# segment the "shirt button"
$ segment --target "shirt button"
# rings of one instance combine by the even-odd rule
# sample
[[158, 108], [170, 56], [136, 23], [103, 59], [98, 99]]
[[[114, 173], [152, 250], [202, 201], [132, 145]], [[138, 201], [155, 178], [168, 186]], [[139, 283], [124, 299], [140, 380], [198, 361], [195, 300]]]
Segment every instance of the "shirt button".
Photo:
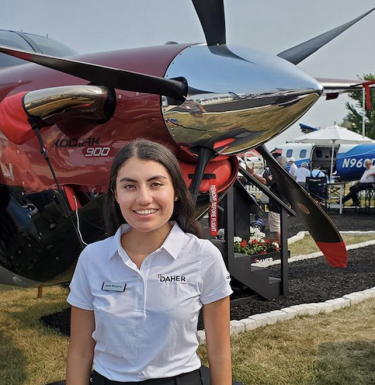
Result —
[[148, 265], [150, 263], [147, 261], [145, 261], [145, 265]]

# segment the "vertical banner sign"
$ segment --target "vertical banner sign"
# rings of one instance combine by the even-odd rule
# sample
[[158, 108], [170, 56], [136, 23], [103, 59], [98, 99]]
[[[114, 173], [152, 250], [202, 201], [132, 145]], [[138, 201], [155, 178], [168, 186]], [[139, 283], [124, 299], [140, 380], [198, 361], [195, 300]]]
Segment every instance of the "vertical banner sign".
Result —
[[210, 179], [209, 178], [210, 191], [209, 189], [210, 196], [210, 200], [211, 204], [210, 209], [210, 230], [211, 236], [217, 236], [218, 234], [218, 200], [216, 184], [216, 180], [214, 178]]

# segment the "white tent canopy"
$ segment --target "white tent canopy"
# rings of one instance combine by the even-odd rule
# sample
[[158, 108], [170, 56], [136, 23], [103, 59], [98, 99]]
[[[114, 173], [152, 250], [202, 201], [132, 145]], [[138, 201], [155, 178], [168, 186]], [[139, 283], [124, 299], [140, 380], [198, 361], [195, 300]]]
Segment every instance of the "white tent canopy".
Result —
[[347, 128], [339, 126], [335, 124], [333, 125], [296, 138], [292, 141], [302, 143], [327, 144], [332, 144], [331, 163], [330, 180], [332, 180], [333, 165], [334, 155], [334, 148], [336, 144], [354, 144], [369, 143], [373, 142], [372, 139], [363, 136], [347, 129]]

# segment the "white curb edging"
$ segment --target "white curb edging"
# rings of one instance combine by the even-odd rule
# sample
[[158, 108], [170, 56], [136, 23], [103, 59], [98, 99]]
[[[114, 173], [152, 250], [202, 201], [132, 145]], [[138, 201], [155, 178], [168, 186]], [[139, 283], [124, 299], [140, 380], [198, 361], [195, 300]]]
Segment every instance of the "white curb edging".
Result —
[[[289, 320], [301, 316], [310, 316], [322, 313], [330, 313], [334, 311], [354, 305], [369, 299], [375, 299], [375, 287], [365, 290], [364, 291], [348, 294], [340, 298], [332, 299], [319, 303], [315, 303], [294, 305], [280, 310], [275, 310], [270, 312], [249, 316], [248, 318], [239, 320], [230, 320], [230, 335], [234, 335], [269, 325]], [[198, 330], [198, 339], [200, 344], [204, 344], [206, 341], [205, 330]]]
[[[247, 318], [239, 321], [235, 320], [230, 321], [230, 335], [235, 335], [269, 325], [289, 320], [301, 316], [310, 316], [322, 313], [330, 313], [359, 303], [369, 299], [375, 299], [375, 287], [362, 291], [349, 294], [339, 298], [333, 299], [320, 303], [301, 304], [288, 307], [282, 309], [250, 316]], [[198, 339], [200, 344], [204, 344], [206, 341], [205, 330], [198, 330]]]
[[[306, 235], [310, 235], [311, 234], [307, 231], [301, 231], [296, 234], [296, 235], [289, 238], [288, 239], [288, 245], [290, 245], [294, 243], [303, 239]], [[353, 235], [371, 235], [371, 234], [375, 235], [375, 231], [341, 231], [340, 234]]]

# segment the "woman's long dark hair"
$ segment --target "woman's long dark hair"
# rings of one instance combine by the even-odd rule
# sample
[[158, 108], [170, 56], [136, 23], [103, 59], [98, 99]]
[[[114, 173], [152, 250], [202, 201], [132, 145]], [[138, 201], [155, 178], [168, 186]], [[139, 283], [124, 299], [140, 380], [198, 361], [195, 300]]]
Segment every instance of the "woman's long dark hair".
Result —
[[121, 150], [116, 154], [111, 167], [109, 185], [104, 205], [104, 219], [107, 232], [109, 236], [114, 235], [122, 223], [127, 223], [122, 215], [114, 194], [116, 187], [116, 180], [119, 169], [132, 157], [136, 157], [141, 160], [148, 160], [157, 162], [164, 166], [170, 175], [173, 184], [175, 195], [178, 199], [174, 203], [174, 210], [171, 219], [177, 222], [181, 229], [185, 232], [191, 233], [201, 238], [201, 228], [199, 224], [195, 219], [195, 209], [191, 195], [186, 185], [176, 157], [168, 148], [158, 143], [143, 139], [137, 139], [130, 142]]

